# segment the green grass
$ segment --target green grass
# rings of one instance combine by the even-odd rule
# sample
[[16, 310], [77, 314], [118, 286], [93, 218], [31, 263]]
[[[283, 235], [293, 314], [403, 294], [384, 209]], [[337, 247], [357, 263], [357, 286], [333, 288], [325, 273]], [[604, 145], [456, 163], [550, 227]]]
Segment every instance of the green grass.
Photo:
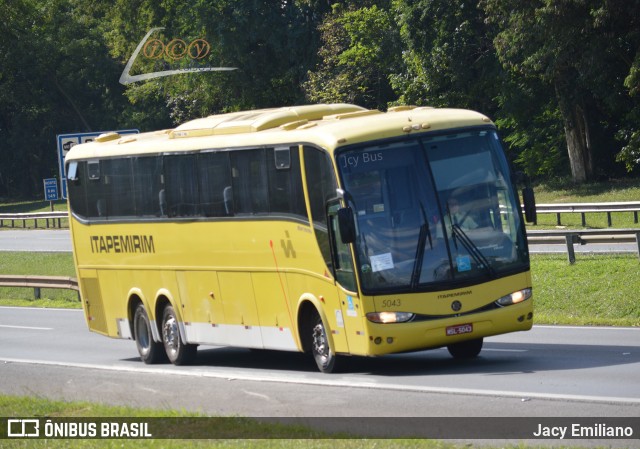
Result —
[[[227, 448], [231, 447], [254, 448], [299, 447], [303, 437], [325, 435], [300, 427], [264, 424], [252, 419], [240, 417], [225, 417], [218, 420], [190, 420], [205, 416], [173, 410], [161, 410], [115, 406], [107, 406], [95, 403], [83, 402], [66, 402], [37, 398], [0, 395], [0, 416], [9, 417], [32, 417], [61, 418], [89, 418], [98, 422], [102, 418], [130, 418], [149, 423], [154, 418], [166, 418], [162, 431], [172, 435], [177, 431], [183, 435], [196, 434], [215, 435], [224, 438], [228, 434], [246, 436], [247, 440], [230, 439], [210, 440], [190, 440], [185, 441], [166, 439], [112, 439], [108, 440], [92, 439], [71, 440], [67, 439], [2, 439], [2, 448], [66, 448], [71, 447], [94, 448], [143, 448], [166, 447], [171, 448], [196, 447], [206, 447]], [[290, 439], [269, 439], [272, 435], [283, 436]], [[177, 426], [174, 418], [181, 418], [175, 431], [170, 427]], [[314, 447], [333, 447], [328, 444]], [[358, 447], [356, 444], [341, 447]], [[268, 438], [264, 441], [250, 439]], [[1, 434], [6, 429], [0, 429]]]
[[632, 212], [617, 212], [611, 213], [612, 226], [609, 228], [606, 213], [586, 213], [586, 227], [582, 225], [580, 213], [561, 213], [561, 226], [557, 225], [556, 213], [548, 214], [537, 213], [537, 225], [527, 223], [527, 230], [572, 229], [570, 230], [582, 229], [635, 229], [640, 228], [640, 224], [634, 222], [634, 216]]
[[[22, 202], [10, 202], [0, 204], [0, 214], [6, 214], [46, 212], [51, 212], [50, 202], [46, 201], [24, 201]], [[37, 224], [38, 229], [47, 228], [47, 223], [43, 218], [36, 221], [32, 219], [24, 221], [20, 220], [13, 222], [13, 228], [11, 220], [3, 220], [0, 230], [5, 230], [14, 228], [19, 229], [35, 229]], [[54, 211], [67, 211], [67, 204], [66, 200], [53, 201]], [[68, 228], [69, 226], [67, 217], [59, 220], [61, 228]], [[50, 220], [48, 226], [58, 228], [58, 219], [54, 220]]]
[[[535, 323], [542, 324], [640, 326], [640, 303], [637, 299], [637, 293], [640, 289], [640, 264], [636, 255], [578, 255], [575, 265], [568, 264], [566, 255], [532, 255], [532, 268], [535, 308]], [[465, 447], [438, 441], [425, 440], [301, 439], [301, 429], [292, 428], [288, 439], [271, 439], [161, 440], [2, 440], [2, 448], [151, 448], [158, 447], [175, 448], [198, 447], [258, 449], [311, 447], [333, 449], [372, 448], [391, 449], [400, 448], [449, 449]], [[197, 415], [174, 411], [163, 411], [122, 407], [110, 407], [93, 403], [52, 401], [40, 398], [0, 396], [0, 416], [15, 417], [83, 417], [87, 418], [106, 417], [192, 417]], [[71, 255], [62, 253], [18, 253], [2, 252], [0, 256], [0, 274], [30, 274], [76, 276]], [[618, 188], [612, 193], [601, 186], [597, 188], [587, 187], [566, 192], [540, 188], [539, 202], [576, 202], [631, 201], [640, 199], [640, 187], [630, 186]], [[0, 305], [22, 305], [42, 307], [81, 307], [75, 292], [51, 289], [42, 291], [43, 299], [34, 302], [32, 289], [0, 288]], [[251, 436], [256, 428], [256, 421], [239, 417], [234, 426], [247, 426], [247, 436]], [[614, 215], [614, 227], [637, 227], [618, 218]], [[592, 213], [587, 218], [589, 226], [606, 227], [606, 217], [603, 225], [592, 221]], [[565, 214], [562, 221], [570, 225], [573, 215]], [[555, 215], [548, 215], [552, 222], [546, 226], [555, 226]], [[581, 227], [579, 215], [575, 215], [577, 227]], [[509, 447], [526, 447], [522, 445]]]
[[540, 203], [561, 203], [584, 202], [613, 202], [640, 201], [640, 179], [624, 179], [622, 180], [612, 180], [607, 182], [580, 184], [580, 185], [564, 180], [540, 184], [534, 187], [536, 201]]
[[[532, 255], [532, 270], [536, 317], [535, 322], [539, 324], [603, 325], [616, 326], [640, 326], [640, 303], [637, 299], [637, 293], [640, 289], [640, 263], [636, 255], [599, 255], [577, 254], [577, 262], [571, 266], [567, 261], [567, 255]], [[71, 253], [38, 253], [2, 252], [0, 262], [0, 274], [27, 274], [75, 276]], [[0, 288], [0, 305], [77, 308], [81, 307], [75, 291], [48, 289], [42, 289], [42, 299], [34, 301], [32, 288]]]
[[[593, 183], [577, 185], [567, 181], [559, 181], [538, 185], [534, 187], [536, 202], [540, 204], [551, 203], [625, 202], [634, 201], [640, 201], [640, 180], [636, 179], [628, 180], [614, 180], [604, 183]], [[634, 222], [634, 214], [629, 212], [612, 213], [612, 228], [640, 228], [640, 224]], [[586, 218], [587, 228], [606, 229], [608, 225], [606, 213], [587, 213]], [[557, 227], [556, 214], [538, 214], [538, 222], [536, 226], [528, 225], [528, 229], [552, 229]], [[584, 229], [581, 222], [581, 215], [577, 213], [563, 213], [561, 217], [562, 228], [575, 229]]]
[[[0, 252], [0, 274], [43, 275], [76, 277], [72, 255], [68, 253], [56, 253]], [[35, 307], [80, 308], [77, 292], [63, 289], [41, 289], [41, 300], [34, 300], [34, 292], [32, 288], [14, 287], [0, 287], [0, 305], [26, 306]]]
[[[0, 206], [0, 213], [22, 213], [45, 212], [51, 211], [50, 205], [50, 201], [22, 201], [20, 202], [3, 202]], [[67, 211], [67, 204], [65, 200], [54, 201], [54, 211]]]
[[[108, 440], [92, 439], [2, 439], [2, 448], [157, 448], [186, 448], [191, 447], [261, 449], [292, 449], [307, 448], [330, 449], [401, 449], [460, 449], [473, 447], [473, 444], [455, 444], [444, 441], [419, 439], [371, 439], [349, 438], [350, 435], [336, 435], [337, 438], [330, 438], [332, 435], [302, 427], [263, 423], [256, 419], [237, 417], [222, 417], [218, 420], [200, 420], [204, 415], [175, 411], [161, 411], [149, 409], [107, 406], [85, 402], [66, 402], [37, 398], [0, 395], [0, 416], [26, 418], [31, 417], [61, 419], [76, 418], [80, 421], [85, 418], [90, 422], [96, 422], [103, 418], [123, 418], [151, 422], [145, 418], [166, 418], [167, 426], [174, 426], [180, 432], [190, 432], [194, 435], [203, 434], [202, 427], [206, 425], [203, 433], [221, 435], [220, 438], [207, 440], [147, 439], [112, 439]], [[502, 448], [533, 448], [539, 446], [531, 446], [521, 443], [498, 446]], [[233, 435], [242, 434], [242, 439], [228, 439], [224, 437], [230, 428]], [[167, 433], [171, 433], [173, 429], [167, 429]], [[494, 447], [483, 445], [487, 449]], [[0, 429], [1, 434], [5, 429]]]
[[637, 292], [640, 291], [640, 263], [636, 255], [588, 255], [578, 254], [576, 263], [572, 265], [568, 264], [566, 255], [532, 255], [532, 272], [535, 306], [535, 323], [542, 324], [598, 325], [615, 326], [640, 326], [640, 303]]
[[[333, 449], [382, 448], [389, 449], [402, 448], [453, 449], [461, 446], [430, 440], [419, 439], [375, 440], [342, 438], [350, 435], [338, 435], [339, 439], [330, 439], [328, 434], [302, 427], [260, 422], [255, 419], [239, 417], [221, 417], [211, 420], [200, 420], [205, 416], [192, 413], [125, 407], [117, 407], [85, 402], [66, 402], [37, 398], [0, 395], [0, 416], [9, 417], [19, 417], [66, 418], [90, 419], [91, 423], [102, 418], [127, 418], [149, 423], [149, 418], [167, 418], [163, 423], [170, 427], [162, 430], [165, 434], [198, 435], [213, 435], [221, 437], [212, 440], [130, 439], [114, 439], [110, 440], [90, 439], [71, 440], [67, 439], [2, 439], [2, 448], [66, 448], [71, 447], [94, 448], [143, 448], [166, 447], [171, 448], [196, 447], [225, 448], [272, 448], [297, 449], [301, 447]], [[235, 439], [226, 439], [224, 435], [234, 435]], [[236, 435], [242, 435], [242, 439], [237, 439]]]

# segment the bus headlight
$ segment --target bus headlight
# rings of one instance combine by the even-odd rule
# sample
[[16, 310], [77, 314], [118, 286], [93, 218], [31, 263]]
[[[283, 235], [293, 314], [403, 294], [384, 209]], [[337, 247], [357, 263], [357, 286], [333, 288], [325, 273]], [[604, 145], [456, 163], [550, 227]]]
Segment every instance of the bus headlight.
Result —
[[408, 322], [414, 318], [415, 314], [406, 312], [373, 312], [366, 315], [368, 320], [375, 323], [381, 323], [383, 324]]
[[502, 297], [495, 301], [496, 304], [500, 306], [506, 306], [516, 304], [524, 301], [532, 297], [532, 288], [527, 288], [522, 290], [517, 291], [510, 294]]

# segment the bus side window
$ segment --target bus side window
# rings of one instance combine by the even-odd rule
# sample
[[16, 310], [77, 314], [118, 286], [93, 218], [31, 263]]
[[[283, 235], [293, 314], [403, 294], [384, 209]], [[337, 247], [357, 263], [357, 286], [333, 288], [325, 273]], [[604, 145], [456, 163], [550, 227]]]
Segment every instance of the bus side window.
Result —
[[202, 214], [206, 217], [224, 217], [233, 215], [233, 197], [231, 189], [231, 175], [230, 158], [228, 150], [219, 152], [206, 152], [198, 155], [197, 164], [200, 194], [200, 206]]
[[333, 169], [333, 165], [328, 155], [324, 152], [312, 147], [304, 147], [304, 159], [307, 189], [311, 213], [315, 235], [320, 249], [325, 260], [327, 267], [331, 268], [332, 264], [328, 233], [328, 226], [326, 212], [326, 205], [328, 200], [336, 196], [336, 191], [337, 185]]
[[298, 147], [294, 146], [291, 147], [284, 147], [267, 150], [267, 164], [270, 214], [290, 214], [306, 218], [307, 214], [304, 198], [301, 176]]
[[193, 180], [197, 179], [196, 163], [196, 157], [193, 153], [184, 155], [165, 156], [165, 190], [167, 205], [167, 214], [171, 217], [193, 217], [199, 214], [199, 205], [198, 184]]
[[247, 215], [263, 213], [269, 213], [269, 207], [267, 193], [267, 178], [265, 162], [265, 153], [264, 149], [252, 149], [248, 150], [238, 150], [231, 153], [232, 186], [233, 188], [234, 210], [236, 214]]
[[104, 187], [102, 184], [100, 177], [100, 161], [89, 161], [82, 164], [86, 167], [84, 191], [86, 200], [86, 216], [89, 218], [99, 218], [101, 217], [98, 210], [98, 201], [103, 199], [104, 193]]
[[134, 215], [138, 217], [154, 217], [166, 215], [166, 195], [164, 189], [164, 182], [162, 170], [162, 159], [159, 155], [149, 157], [137, 157], [132, 159], [132, 164], [133, 188], [132, 195], [134, 200], [135, 210]]
[[133, 187], [132, 158], [116, 158], [101, 160], [101, 177], [103, 181], [103, 198], [105, 202], [105, 206], [104, 210], [98, 210], [99, 215], [104, 213], [108, 218], [117, 217], [129, 217], [135, 214]]

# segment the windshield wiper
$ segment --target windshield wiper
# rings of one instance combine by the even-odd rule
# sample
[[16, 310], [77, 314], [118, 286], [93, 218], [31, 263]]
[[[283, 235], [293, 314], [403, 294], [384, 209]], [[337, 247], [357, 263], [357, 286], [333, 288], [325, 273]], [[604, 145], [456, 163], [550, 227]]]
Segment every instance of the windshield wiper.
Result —
[[463, 246], [464, 246], [480, 268], [486, 268], [487, 272], [494, 278], [497, 278], [497, 274], [494, 268], [490, 264], [486, 257], [482, 253], [474, 243], [462, 229], [458, 224], [452, 224], [452, 227], [451, 227], [453, 235], [459, 239]]
[[427, 239], [428, 238], [431, 249], [433, 249], [433, 243], [429, 225], [422, 202], [420, 202], [420, 209], [422, 214], [423, 222], [420, 228], [416, 253], [415, 262], [413, 269], [411, 280], [411, 285], [414, 289], [418, 285], [422, 268], [424, 257], [425, 247]]

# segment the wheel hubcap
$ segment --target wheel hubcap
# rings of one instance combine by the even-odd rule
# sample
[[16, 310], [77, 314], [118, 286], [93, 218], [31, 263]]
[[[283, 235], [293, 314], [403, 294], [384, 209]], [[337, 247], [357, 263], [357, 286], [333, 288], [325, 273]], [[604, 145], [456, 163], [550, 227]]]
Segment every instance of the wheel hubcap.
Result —
[[170, 317], [165, 321], [163, 331], [163, 335], [165, 346], [168, 350], [174, 353], [178, 350], [180, 342], [179, 339], [179, 333], [177, 323], [175, 317]]
[[317, 324], [313, 329], [313, 348], [314, 354], [321, 357], [324, 362], [328, 357], [328, 347], [325, 333], [324, 328], [321, 324]]

